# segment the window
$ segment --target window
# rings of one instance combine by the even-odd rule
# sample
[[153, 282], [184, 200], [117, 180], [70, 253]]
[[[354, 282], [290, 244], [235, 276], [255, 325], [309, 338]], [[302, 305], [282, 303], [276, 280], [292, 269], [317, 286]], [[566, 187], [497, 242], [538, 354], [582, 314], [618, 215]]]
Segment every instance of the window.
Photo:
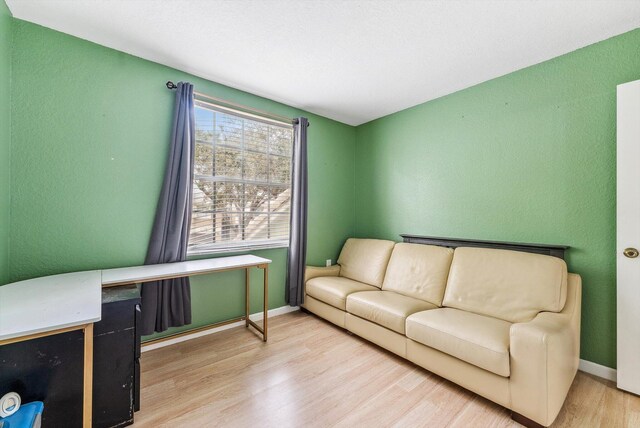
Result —
[[293, 128], [289, 125], [252, 115], [245, 114], [196, 100], [195, 107], [196, 125], [192, 217], [188, 251], [192, 254], [260, 248], [288, 246], [289, 233]]

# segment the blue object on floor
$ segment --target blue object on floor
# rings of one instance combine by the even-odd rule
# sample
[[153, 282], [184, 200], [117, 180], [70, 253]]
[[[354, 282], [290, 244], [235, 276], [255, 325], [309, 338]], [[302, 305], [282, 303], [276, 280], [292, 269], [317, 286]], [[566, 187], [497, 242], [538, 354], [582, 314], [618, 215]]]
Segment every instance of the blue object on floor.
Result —
[[40, 428], [41, 424], [41, 417], [44, 407], [43, 403], [39, 401], [32, 402], [22, 405], [17, 412], [5, 418], [0, 420], [3, 423], [2, 428]]

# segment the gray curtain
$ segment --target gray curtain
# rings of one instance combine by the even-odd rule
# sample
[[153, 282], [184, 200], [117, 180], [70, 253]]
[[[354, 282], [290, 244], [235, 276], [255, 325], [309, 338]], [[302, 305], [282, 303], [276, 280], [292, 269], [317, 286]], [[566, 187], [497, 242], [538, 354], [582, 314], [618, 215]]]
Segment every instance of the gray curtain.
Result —
[[[193, 163], [195, 144], [195, 119], [193, 93], [193, 84], [180, 82], [177, 86], [169, 156], [146, 259], [144, 264], [154, 264], [184, 261], [186, 256], [191, 216]], [[163, 331], [171, 327], [180, 326], [191, 323], [191, 303], [189, 277], [143, 283], [142, 288], [142, 334], [146, 335]]]
[[292, 306], [298, 306], [304, 302], [304, 278], [306, 259], [307, 229], [308, 190], [307, 167], [307, 137], [308, 119], [300, 117], [294, 127], [294, 137], [292, 167], [291, 210], [289, 246], [285, 295], [287, 303]]

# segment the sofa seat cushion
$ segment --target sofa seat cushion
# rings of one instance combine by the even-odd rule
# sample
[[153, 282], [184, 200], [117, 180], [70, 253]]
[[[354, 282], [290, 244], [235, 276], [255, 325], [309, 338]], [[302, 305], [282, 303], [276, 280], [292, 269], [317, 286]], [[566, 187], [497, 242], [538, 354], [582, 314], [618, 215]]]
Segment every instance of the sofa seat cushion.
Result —
[[348, 295], [346, 308], [348, 312], [359, 317], [372, 322], [401, 334], [405, 334], [405, 323], [408, 316], [417, 312], [438, 308], [431, 303], [410, 297], [390, 291], [364, 291]]
[[307, 281], [305, 288], [307, 294], [318, 300], [342, 310], [346, 310], [346, 300], [348, 295], [356, 292], [378, 290], [378, 288], [356, 281], [342, 277], [317, 277]]
[[440, 308], [432, 310], [416, 313], [408, 317], [406, 321], [406, 334], [408, 338], [474, 365], [504, 377], [510, 377], [509, 339], [511, 323], [499, 319], [450, 308]]

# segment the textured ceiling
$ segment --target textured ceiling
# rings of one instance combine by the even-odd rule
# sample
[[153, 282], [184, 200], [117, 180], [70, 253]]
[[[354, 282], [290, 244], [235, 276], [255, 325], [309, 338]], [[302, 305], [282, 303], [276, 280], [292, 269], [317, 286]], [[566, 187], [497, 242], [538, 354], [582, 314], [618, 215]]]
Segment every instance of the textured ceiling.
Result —
[[15, 18], [26, 20], [240, 89], [353, 125], [357, 125], [554, 57], [624, 32], [640, 27], [640, 1], [584, 1], [571, 0], [505, 1], [321, 0], [310, 1], [281, 0], [6, 0]]

